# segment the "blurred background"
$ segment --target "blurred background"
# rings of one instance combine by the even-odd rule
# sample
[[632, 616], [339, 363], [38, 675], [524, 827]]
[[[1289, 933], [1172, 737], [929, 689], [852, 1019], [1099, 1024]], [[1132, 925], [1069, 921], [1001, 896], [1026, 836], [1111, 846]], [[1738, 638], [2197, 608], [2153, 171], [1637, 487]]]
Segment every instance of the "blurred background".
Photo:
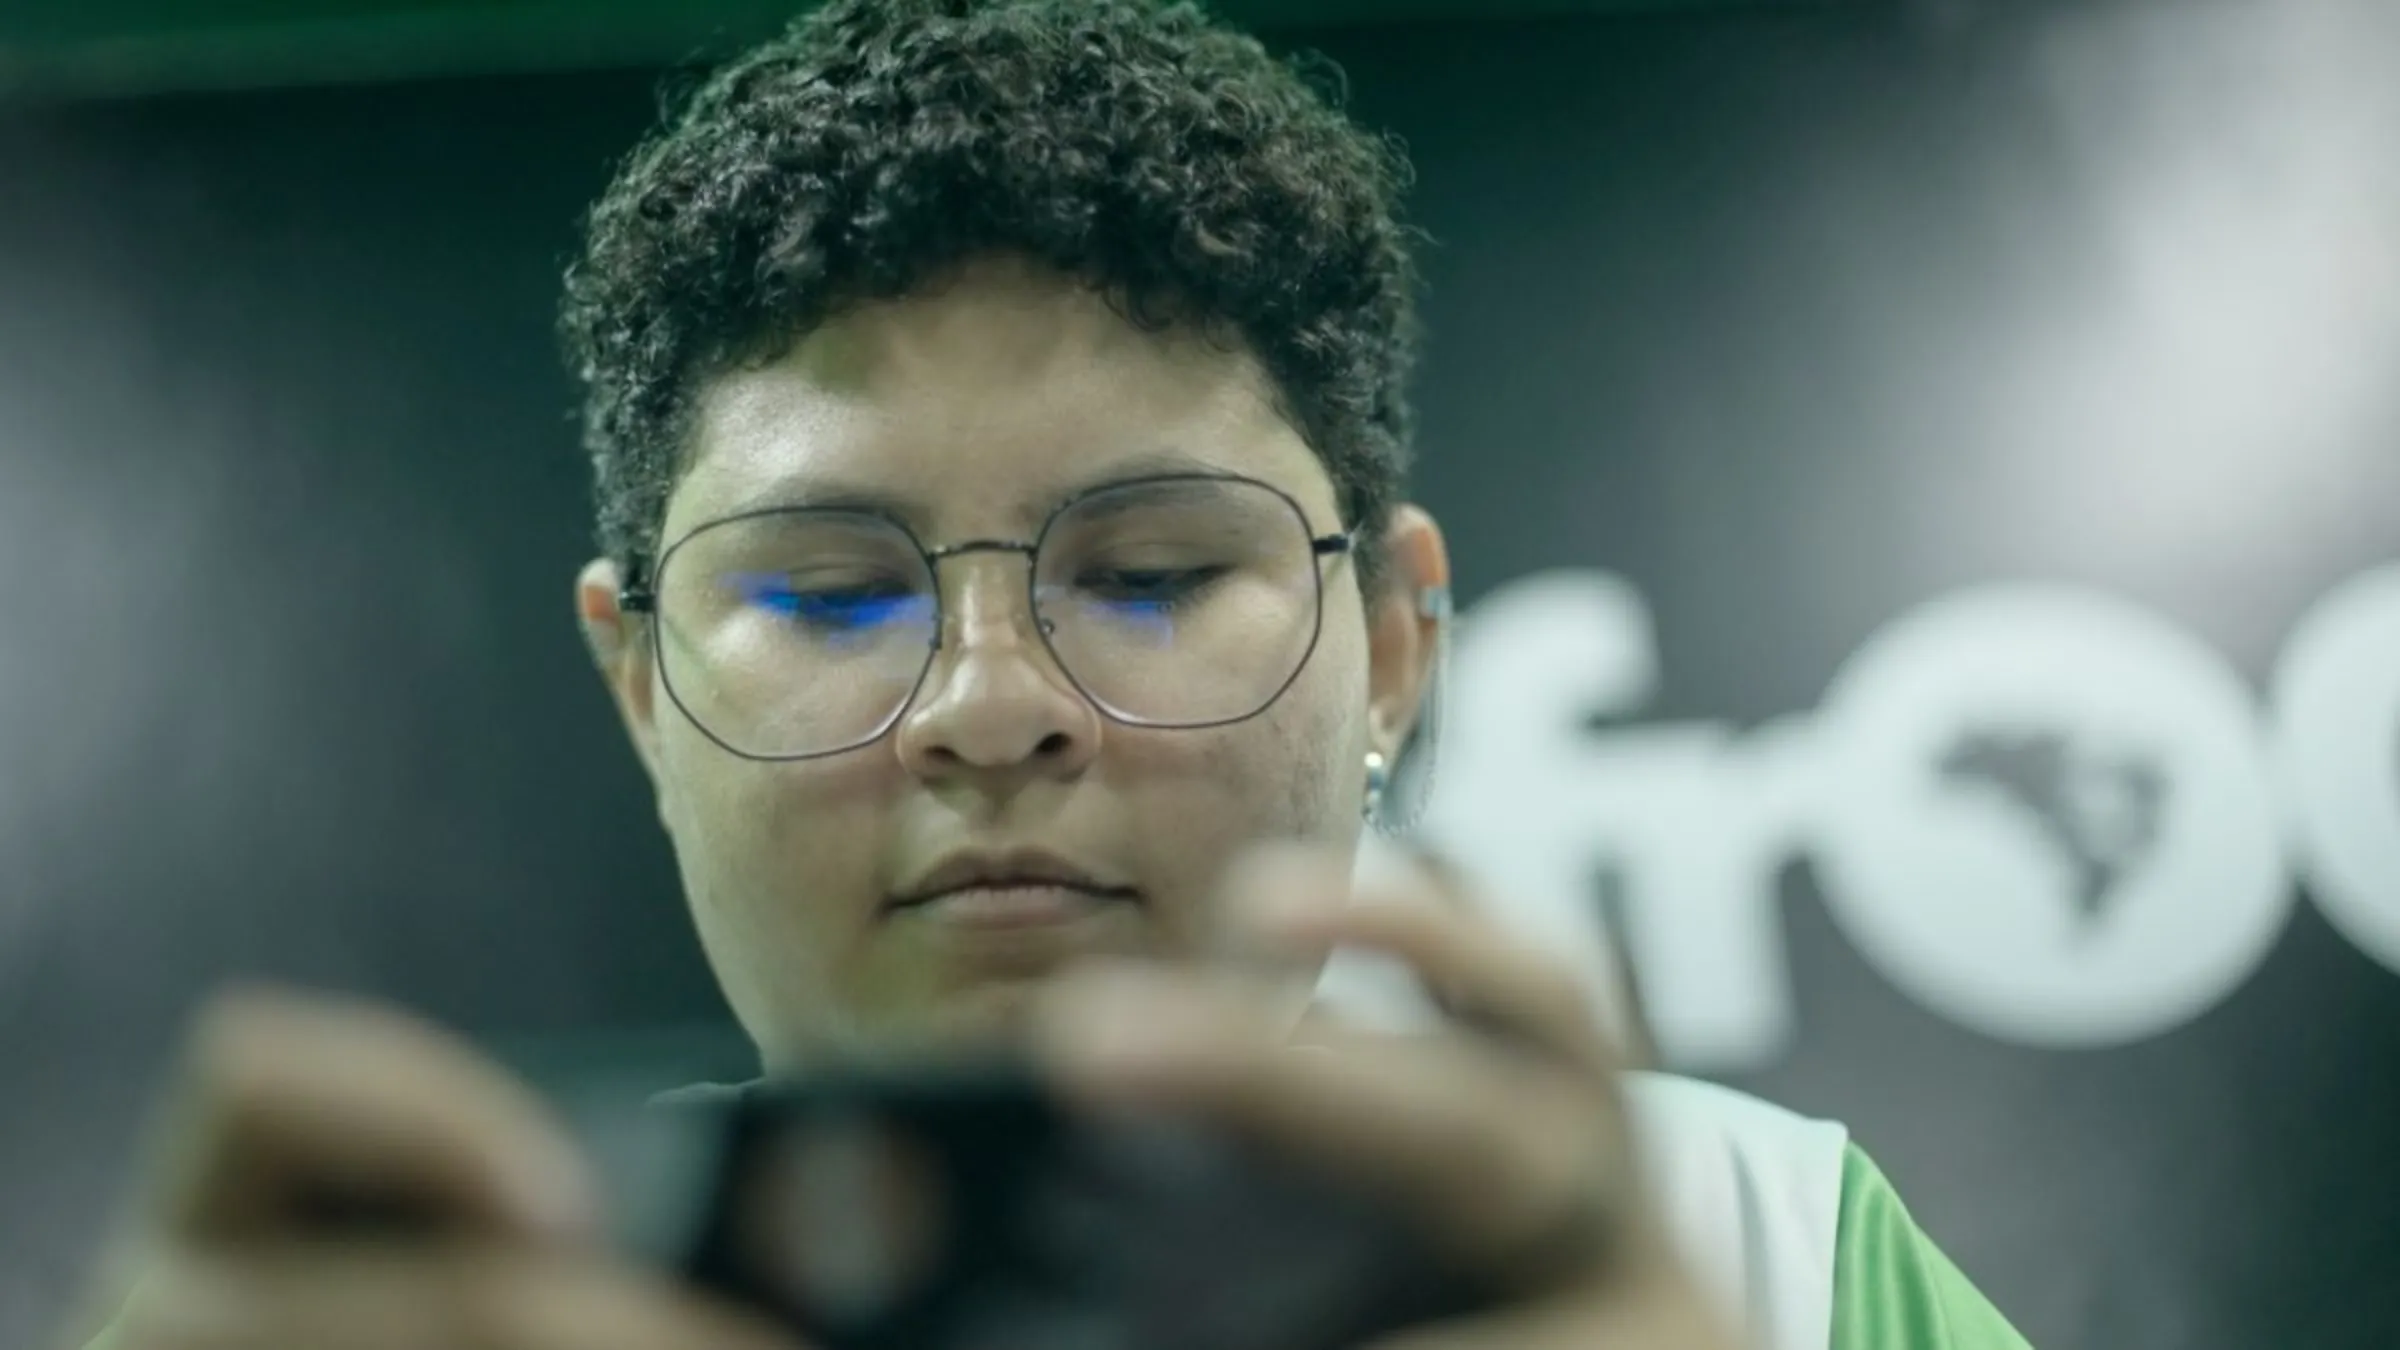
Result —
[[[1925, 0], [1921, 3], [1251, 0], [1227, 11], [1348, 68], [1357, 112], [1410, 145], [1431, 290], [1419, 493], [1450, 526], [1466, 606], [1425, 829], [1520, 923], [1609, 970], [1622, 960], [1664, 1062], [1846, 1121], [1960, 1262], [2046, 1350], [2377, 1348], [2400, 1343], [2400, 7], [2387, 0]], [[579, 213], [653, 114], [663, 71], [773, 31], [790, 7], [747, 0], [10, 0], [0, 28], [0, 1345], [28, 1344], [55, 1321], [104, 1224], [183, 1016], [220, 980], [258, 975], [384, 994], [529, 1055], [598, 1028], [643, 1041], [695, 1075], [743, 1072], [638, 776], [573, 631], [568, 585], [587, 548], [584, 477], [550, 322]]]

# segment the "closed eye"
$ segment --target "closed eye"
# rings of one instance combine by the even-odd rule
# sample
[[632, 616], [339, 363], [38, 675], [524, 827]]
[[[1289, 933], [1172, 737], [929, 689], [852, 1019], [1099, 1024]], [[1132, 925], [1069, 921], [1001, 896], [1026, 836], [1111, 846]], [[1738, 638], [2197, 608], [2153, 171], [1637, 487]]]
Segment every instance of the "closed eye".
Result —
[[886, 580], [834, 585], [799, 585], [786, 574], [743, 574], [728, 579], [744, 602], [808, 629], [831, 634], [859, 633], [916, 621], [924, 611], [925, 598], [906, 585]]
[[1143, 610], [1168, 609], [1192, 599], [1232, 569], [1212, 565], [1199, 567], [1090, 569], [1078, 576], [1077, 588], [1090, 598], [1115, 607]]

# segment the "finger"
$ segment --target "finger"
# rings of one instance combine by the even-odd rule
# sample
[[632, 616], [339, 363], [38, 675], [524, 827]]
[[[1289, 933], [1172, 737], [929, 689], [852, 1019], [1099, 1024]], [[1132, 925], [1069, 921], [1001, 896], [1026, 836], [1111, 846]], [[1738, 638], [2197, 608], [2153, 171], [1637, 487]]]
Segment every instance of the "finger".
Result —
[[1373, 1343], [1364, 1350], [1592, 1350], [1596, 1347], [1619, 1347], [1623, 1350], [1735, 1350], [1740, 1343], [1691, 1286], [1671, 1270], [1660, 1267], [1565, 1298], [1514, 1306], [1486, 1316], [1412, 1329]]
[[1562, 1056], [1589, 1073], [1609, 1073], [1619, 1067], [1597, 1020], [1596, 1007], [1587, 988], [1568, 968], [1541, 950], [1471, 914], [1410, 903], [1362, 902], [1292, 931], [1295, 941], [1376, 951], [1397, 958], [1413, 968], [1442, 1009], [1467, 1028]]
[[528, 1090], [465, 1046], [415, 1021], [363, 1005], [316, 997], [250, 992], [220, 998], [204, 1015], [191, 1052], [188, 1090], [167, 1118], [157, 1219], [166, 1237], [193, 1242], [246, 1242], [295, 1235], [342, 1216], [395, 1219], [518, 1239], [571, 1240], [597, 1231], [597, 1200], [577, 1153]]
[[490, 1350], [791, 1350], [792, 1343], [758, 1318], [679, 1289], [663, 1277], [604, 1263], [494, 1247], [378, 1251], [363, 1248], [300, 1250], [226, 1257], [192, 1256], [157, 1267], [116, 1329], [112, 1350]]
[[1476, 1039], [1451, 1035], [1399, 1038], [1337, 1033], [1310, 1052], [1283, 1045], [1279, 1019], [1234, 981], [1186, 972], [1097, 968], [1060, 978], [1044, 993], [1035, 1022], [1036, 1056], [1068, 1096], [1098, 1108], [1166, 1112], [1195, 1117], [1248, 1137], [1323, 1174], [1400, 1205], [1455, 1255], [1495, 1270], [1544, 1273], [1597, 1255], [1621, 1206], [1624, 1148], [1604, 1104], [1607, 1086], [1544, 1060], [1497, 1054]]
[[1305, 844], [1280, 843], [1249, 848], [1229, 862], [1218, 884], [1218, 902], [1213, 908], [1217, 954], [1229, 965], [1254, 968], [1284, 965], [1309, 954], [1296, 948], [1294, 932], [1339, 913], [1351, 903], [1356, 878], [1351, 863], [1337, 852]]
[[1283, 963], [1315, 962], [1337, 947], [1361, 948], [1394, 957], [1412, 968], [1447, 1012], [1469, 1027], [1567, 1057], [1590, 1072], [1609, 1072], [1617, 1067], [1589, 991], [1569, 967], [1442, 892], [1435, 880], [1411, 867], [1388, 868], [1353, 898], [1337, 861], [1314, 851], [1278, 848], [1254, 852], [1229, 871], [1225, 931], [1248, 950], [1273, 952]]

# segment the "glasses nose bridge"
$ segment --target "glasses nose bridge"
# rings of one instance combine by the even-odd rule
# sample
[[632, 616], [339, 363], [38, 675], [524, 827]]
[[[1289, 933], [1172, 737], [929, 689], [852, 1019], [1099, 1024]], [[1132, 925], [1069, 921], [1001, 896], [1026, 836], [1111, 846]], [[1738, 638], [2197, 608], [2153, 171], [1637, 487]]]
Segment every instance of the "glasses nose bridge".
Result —
[[[949, 646], [953, 633], [963, 641], [968, 633], [997, 626], [1003, 631], [1018, 632], [1020, 621], [1038, 641], [1046, 622], [1034, 608], [1032, 575], [1037, 563], [1039, 542], [991, 538], [972, 539], [925, 552], [927, 566], [934, 578], [938, 611], [941, 619], [936, 636], [936, 647]], [[1024, 559], [1025, 575], [1012, 584], [994, 576], [992, 583], [999, 586], [997, 597], [989, 587], [976, 587], [972, 581], [977, 569], [969, 569], [954, 585], [944, 581], [942, 564], [958, 558], [1010, 553]], [[996, 615], [985, 608], [986, 601], [999, 599]]]

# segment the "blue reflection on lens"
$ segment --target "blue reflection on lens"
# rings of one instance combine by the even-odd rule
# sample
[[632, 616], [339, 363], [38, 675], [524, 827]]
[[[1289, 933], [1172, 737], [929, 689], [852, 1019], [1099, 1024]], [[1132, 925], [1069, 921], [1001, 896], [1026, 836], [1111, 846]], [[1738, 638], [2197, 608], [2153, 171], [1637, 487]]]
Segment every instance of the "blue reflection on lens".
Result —
[[1087, 602], [1088, 608], [1105, 612], [1105, 616], [1112, 625], [1129, 631], [1129, 635], [1154, 646], [1167, 646], [1174, 640], [1176, 628], [1175, 603], [1167, 601], [1106, 601], [1095, 600]]
[[846, 642], [861, 642], [898, 626], [923, 626], [931, 598], [890, 583], [799, 589], [782, 573], [735, 573], [726, 575], [725, 584], [746, 602], [792, 621], [813, 634]]

